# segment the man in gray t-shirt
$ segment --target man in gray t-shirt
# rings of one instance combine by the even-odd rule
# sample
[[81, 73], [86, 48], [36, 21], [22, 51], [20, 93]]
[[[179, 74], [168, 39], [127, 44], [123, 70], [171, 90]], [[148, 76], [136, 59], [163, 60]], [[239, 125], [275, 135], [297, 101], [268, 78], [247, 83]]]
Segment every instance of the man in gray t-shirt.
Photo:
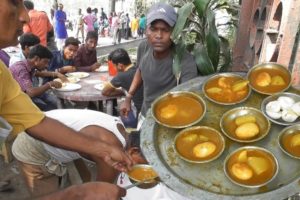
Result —
[[[142, 83], [144, 88], [144, 98], [141, 113], [145, 117], [147, 110], [151, 107], [151, 103], [158, 97], [176, 86], [177, 82], [172, 70], [173, 60], [172, 51], [174, 47], [174, 44], [170, 38], [172, 31], [177, 19], [177, 14], [172, 6], [162, 3], [157, 3], [151, 7], [147, 16], [147, 28], [146, 32], [147, 40], [141, 43], [138, 48], [137, 63], [138, 68], [135, 74], [134, 78], [127, 95], [125, 101], [121, 106], [121, 112], [125, 115], [130, 111], [130, 103], [133, 96]], [[181, 74], [179, 82], [182, 83], [194, 78], [197, 76], [197, 69], [195, 61], [192, 55], [185, 51], [181, 63]]]

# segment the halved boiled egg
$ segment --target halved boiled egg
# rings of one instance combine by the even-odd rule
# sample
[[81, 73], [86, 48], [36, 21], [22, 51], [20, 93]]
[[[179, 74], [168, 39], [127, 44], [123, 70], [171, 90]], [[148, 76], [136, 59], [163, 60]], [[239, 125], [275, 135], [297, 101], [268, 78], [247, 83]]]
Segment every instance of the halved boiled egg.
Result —
[[195, 147], [194, 145], [193, 151], [193, 155], [196, 157], [200, 158], [204, 158], [209, 156], [214, 153], [216, 149], [216, 145], [214, 143], [210, 142], [204, 142], [199, 144], [198, 143]]

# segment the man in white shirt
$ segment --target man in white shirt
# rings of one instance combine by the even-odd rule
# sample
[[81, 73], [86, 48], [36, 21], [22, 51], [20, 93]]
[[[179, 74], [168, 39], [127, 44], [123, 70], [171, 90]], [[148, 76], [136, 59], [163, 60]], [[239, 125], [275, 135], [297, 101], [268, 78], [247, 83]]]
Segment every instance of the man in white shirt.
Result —
[[[66, 173], [66, 163], [70, 162], [77, 159], [82, 158], [90, 162], [96, 163], [97, 169], [97, 181], [101, 181], [113, 183], [116, 179], [119, 173], [119, 172], [98, 158], [85, 155], [78, 152], [74, 152], [55, 147], [34, 138], [25, 133], [19, 134], [13, 144], [12, 151], [18, 161], [21, 171], [24, 175], [26, 184], [31, 192], [32, 196], [38, 196], [50, 193], [59, 190], [59, 181]], [[57, 120], [76, 131], [96, 140], [103, 141], [114, 147], [122, 149], [126, 148], [126, 140], [127, 136], [123, 125], [120, 119], [100, 112], [89, 110], [69, 109], [59, 110], [60, 109], [45, 112], [46, 116]]]

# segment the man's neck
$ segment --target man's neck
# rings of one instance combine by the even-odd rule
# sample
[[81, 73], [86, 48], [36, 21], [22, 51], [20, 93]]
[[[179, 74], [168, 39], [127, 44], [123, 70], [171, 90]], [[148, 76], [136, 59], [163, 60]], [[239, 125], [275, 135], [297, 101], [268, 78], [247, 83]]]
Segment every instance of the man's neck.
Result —
[[163, 59], [169, 56], [171, 51], [169, 48], [168, 50], [167, 50], [163, 52], [159, 52], [153, 51], [153, 55], [155, 59]]
[[69, 60], [71, 59], [66, 59], [64, 52], [62, 50], [63, 60]]
[[29, 59], [27, 59], [28, 65], [32, 71], [35, 67], [34, 66], [34, 62]]

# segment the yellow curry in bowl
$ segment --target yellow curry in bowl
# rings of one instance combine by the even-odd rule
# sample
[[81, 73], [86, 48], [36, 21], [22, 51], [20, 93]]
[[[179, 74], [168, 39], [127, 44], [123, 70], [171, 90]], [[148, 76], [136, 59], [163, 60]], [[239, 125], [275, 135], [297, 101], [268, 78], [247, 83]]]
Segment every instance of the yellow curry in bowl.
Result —
[[149, 182], [153, 182], [158, 176], [158, 175], [153, 169], [150, 165], [144, 165], [140, 164], [142, 165], [135, 165], [132, 170], [128, 172], [128, 174], [129, 178], [133, 180], [138, 182], [147, 180], [146, 183]]
[[203, 117], [206, 111], [206, 107], [204, 102], [201, 97], [191, 92], [171, 92], [166, 94], [155, 100], [152, 106], [152, 114], [154, 118], [158, 123], [171, 128], [183, 128], [194, 124], [200, 121]]
[[249, 83], [253, 90], [254, 90], [259, 93], [269, 95], [287, 90], [290, 87], [291, 83], [291, 75], [287, 68], [279, 64], [275, 63], [263, 63], [255, 66], [248, 72], [248, 77]]
[[257, 109], [250, 107], [238, 107], [227, 111], [223, 115], [220, 121], [220, 126], [224, 134], [229, 138], [237, 142], [245, 143], [249, 143], [258, 141], [266, 137], [270, 130], [271, 125], [269, 121], [261, 111]]
[[234, 183], [241, 186], [253, 188], [258, 187], [265, 185], [275, 178], [278, 172], [278, 163], [275, 157], [272, 153], [265, 149], [259, 147], [251, 146], [246, 146], [238, 149], [226, 157], [225, 161], [224, 170], [227, 177]]
[[224, 139], [220, 133], [216, 130], [212, 128], [204, 126], [194, 126], [196, 127], [191, 127], [183, 130], [175, 137], [174, 146], [176, 152], [183, 160], [194, 163], [204, 163], [212, 161], [216, 159], [221, 155], [225, 148], [225, 144]]
[[249, 97], [251, 91], [249, 86], [248, 85], [248, 80], [246, 80], [242, 77], [238, 75], [229, 73], [222, 73], [224, 74], [219, 74], [212, 77], [207, 80], [203, 85], [203, 92], [208, 99], [216, 103], [224, 105], [230, 105], [234, 104], [239, 103], [245, 100]]
[[143, 183], [138, 185], [137, 187], [144, 189], [152, 188], [153, 187], [158, 184], [159, 180], [159, 179], [158, 175], [150, 165], [146, 164], [138, 164], [133, 166], [132, 170], [128, 172], [128, 175], [129, 179], [133, 184], [137, 182], [143, 182]]
[[280, 147], [283, 151], [285, 153], [293, 158], [300, 159], [300, 125], [298, 124], [284, 128], [279, 135], [279, 139], [278, 139]]

